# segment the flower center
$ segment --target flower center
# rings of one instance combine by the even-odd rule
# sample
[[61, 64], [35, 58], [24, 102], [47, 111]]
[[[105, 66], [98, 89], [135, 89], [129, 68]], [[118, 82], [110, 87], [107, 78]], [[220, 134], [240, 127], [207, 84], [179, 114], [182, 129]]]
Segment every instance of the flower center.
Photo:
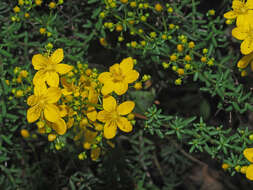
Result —
[[55, 71], [55, 68], [56, 64], [48, 64], [46, 70], [49, 71]]
[[45, 105], [45, 101], [46, 102], [44, 98], [39, 100], [39, 104], [42, 106]]
[[122, 72], [120, 68], [115, 69], [117, 68], [115, 68], [112, 72], [113, 81], [116, 82], [123, 81], [123, 80], [125, 77]]
[[112, 113], [111, 117], [112, 115], [112, 120], [115, 120], [113, 121], [117, 120], [118, 116], [119, 118], [119, 113], [118, 115], [117, 111], [112, 112]]
[[242, 14], [243, 14], [247, 13], [248, 9], [246, 8], [245, 7], [246, 6], [241, 7], [240, 12]]

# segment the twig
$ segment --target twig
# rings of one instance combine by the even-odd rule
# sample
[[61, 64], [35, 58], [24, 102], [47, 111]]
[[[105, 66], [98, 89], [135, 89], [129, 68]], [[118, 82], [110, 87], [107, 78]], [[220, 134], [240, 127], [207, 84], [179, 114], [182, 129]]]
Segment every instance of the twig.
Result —
[[180, 146], [180, 144], [179, 146], [176, 142], [172, 141], [172, 142], [178, 149], [182, 154], [190, 160], [196, 163], [205, 167], [209, 166], [205, 163], [192, 156], [183, 150]]

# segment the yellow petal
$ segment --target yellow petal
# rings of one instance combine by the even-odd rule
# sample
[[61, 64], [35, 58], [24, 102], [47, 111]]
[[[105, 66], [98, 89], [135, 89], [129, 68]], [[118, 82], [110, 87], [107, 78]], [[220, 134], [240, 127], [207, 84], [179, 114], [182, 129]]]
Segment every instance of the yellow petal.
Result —
[[61, 95], [61, 90], [59, 88], [53, 87], [49, 87], [51, 88], [48, 88], [46, 95], [46, 99], [47, 103], [55, 103], [60, 99]]
[[65, 74], [72, 70], [74, 68], [72, 66], [65, 64], [57, 64], [55, 67], [56, 72], [57, 72], [61, 74]]
[[239, 40], [244, 40], [247, 36], [248, 34], [246, 30], [242, 27], [237, 27], [233, 29], [232, 32], [232, 36], [238, 39]]
[[128, 72], [125, 74], [124, 82], [125, 81], [127, 83], [132, 83], [138, 79], [139, 75], [139, 74], [136, 70], [132, 70]]
[[29, 123], [31, 123], [37, 120], [37, 118], [38, 120], [41, 114], [42, 108], [40, 105], [36, 105], [28, 109], [27, 114], [27, 119]]
[[89, 91], [88, 98], [89, 102], [93, 104], [97, 104], [98, 100], [98, 95], [94, 89], [92, 88], [90, 88]]
[[120, 64], [120, 69], [125, 72], [127, 72], [133, 69], [134, 63], [132, 58], [130, 57], [123, 59]]
[[120, 65], [119, 64], [115, 64], [109, 67], [110, 74], [111, 73], [117, 72], [116, 73], [120, 71]]
[[59, 48], [60, 49], [55, 50], [53, 54], [51, 55], [49, 59], [55, 64], [56, 64], [60, 63], [63, 59], [64, 55], [63, 53], [63, 49]]
[[49, 60], [48, 62], [48, 58], [40, 54], [37, 54], [33, 56], [32, 61], [32, 65], [33, 65], [35, 70], [39, 70], [47, 67]]
[[243, 69], [247, 67], [251, 60], [252, 62], [253, 58], [253, 53], [250, 54], [245, 56], [244, 56], [238, 61], [237, 66], [238, 68]]
[[117, 129], [116, 122], [112, 121], [111, 122], [107, 122], [104, 127], [104, 137], [108, 139], [114, 138], [116, 134]]
[[248, 9], [253, 9], [253, 0], [248, 0], [245, 5]]
[[101, 83], [105, 83], [111, 80], [112, 80], [112, 76], [110, 75], [113, 75], [109, 72], [104, 72], [100, 74], [98, 78], [98, 79]]
[[29, 96], [27, 100], [27, 104], [30, 106], [34, 106], [37, 102], [38, 104], [38, 100], [37, 96], [33, 95], [32, 95], [30, 96]]
[[48, 72], [48, 75], [46, 79], [48, 85], [52, 87], [58, 87], [59, 83], [59, 76], [56, 72], [50, 71], [52, 72]]
[[237, 16], [235, 12], [233, 11], [228, 11], [228, 12], [224, 14], [224, 17], [227, 19], [235, 19]]
[[96, 136], [97, 136], [98, 133], [87, 129], [84, 131], [84, 136], [85, 140], [84, 138], [85, 142], [92, 143], [94, 142], [92, 141], [94, 141]]
[[134, 109], [135, 105], [136, 104], [132, 101], [127, 101], [125, 102], [124, 102], [117, 107], [117, 112], [121, 115], [126, 115], [130, 113]]
[[91, 107], [88, 107], [86, 115], [87, 115], [88, 119], [94, 122], [96, 121], [97, 117], [97, 112], [95, 108], [90, 106]]
[[90, 155], [92, 160], [94, 161], [98, 159], [100, 155], [101, 151], [102, 150], [98, 147], [96, 148], [91, 150], [91, 155]]
[[46, 82], [42, 82], [42, 83], [35, 85], [34, 90], [34, 94], [37, 96], [41, 96], [47, 93], [47, 87], [45, 83]]
[[241, 53], [245, 55], [250, 54], [252, 51], [253, 53], [253, 39], [252, 39], [248, 37], [248, 38], [245, 39], [242, 43], [240, 47], [241, 47]]
[[236, 25], [239, 27], [248, 28], [252, 21], [252, 16], [253, 16], [251, 13], [250, 15], [246, 14], [240, 14], [239, 16], [238, 14], [236, 21]]
[[40, 70], [36, 72], [33, 79], [33, 84], [36, 85], [40, 85], [40, 84], [45, 82], [47, 74], [48, 73], [44, 70]]
[[60, 135], [62, 135], [66, 133], [67, 127], [65, 121], [61, 118], [59, 118], [59, 119], [55, 121], [52, 125], [52, 128]]
[[244, 5], [249, 9], [253, 9], [253, 0], [247, 0], [246, 4]]
[[246, 176], [249, 180], [253, 180], [253, 164], [252, 164], [248, 166], [246, 170]]
[[52, 104], [46, 104], [45, 107], [44, 111], [44, 115], [47, 120], [51, 122], [57, 122], [55, 121], [59, 120], [60, 116], [60, 112], [58, 107], [56, 105]]
[[67, 128], [71, 128], [73, 126], [74, 122], [74, 118], [69, 118], [67, 124]]
[[253, 163], [253, 148], [246, 148], [243, 153], [246, 159], [252, 163]]
[[67, 106], [65, 105], [60, 105], [58, 106], [60, 113], [60, 117], [65, 117], [67, 114]]
[[71, 91], [67, 91], [69, 90], [65, 88], [61, 90], [62, 94], [65, 96], [71, 95], [73, 92]]
[[114, 83], [113, 87], [115, 92], [117, 95], [121, 95], [125, 94], [128, 88], [128, 84], [125, 82], [116, 82], [118, 83]]
[[108, 112], [104, 110], [103, 110], [99, 112], [98, 111], [97, 118], [98, 120], [104, 123], [109, 120], [110, 120], [111, 116], [112, 115]]
[[103, 86], [101, 91], [104, 96], [110, 94], [113, 90], [113, 83], [105, 83], [104, 86]]
[[232, 5], [232, 9], [237, 9], [244, 6], [244, 2], [243, 2], [240, 0], [233, 0]]
[[132, 124], [129, 122], [127, 118], [123, 117], [119, 117], [116, 121], [118, 128], [122, 131], [127, 132], [131, 132], [133, 128]]
[[117, 105], [115, 98], [111, 96], [104, 96], [103, 99], [103, 107], [105, 111], [110, 112], [115, 110]]
[[64, 88], [70, 88], [71, 86], [71, 84], [66, 81], [68, 80], [64, 77], [61, 78], [61, 83]]

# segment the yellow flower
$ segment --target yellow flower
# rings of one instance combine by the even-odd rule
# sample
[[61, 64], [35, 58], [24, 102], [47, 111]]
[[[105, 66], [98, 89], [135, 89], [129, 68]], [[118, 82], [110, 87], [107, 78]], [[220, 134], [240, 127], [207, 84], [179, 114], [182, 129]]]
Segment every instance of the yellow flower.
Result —
[[98, 80], [105, 85], [102, 88], [102, 95], [106, 95], [114, 91], [117, 95], [121, 95], [127, 92], [129, 82], [130, 83], [132, 83], [138, 79], [139, 75], [139, 73], [135, 70], [133, 70], [134, 61], [130, 56], [129, 58], [123, 59], [121, 63], [119, 64], [115, 64], [111, 66], [109, 70], [111, 72], [104, 72], [99, 75]]
[[156, 32], [151, 32], [150, 35], [151, 38], [156, 38], [157, 35]]
[[134, 109], [135, 103], [132, 101], [127, 101], [117, 106], [116, 99], [111, 96], [107, 96], [103, 98], [103, 109], [105, 110], [100, 111], [97, 116], [97, 119], [102, 122], [105, 123], [104, 128], [104, 134], [105, 138], [110, 139], [116, 136], [117, 127], [121, 130], [125, 132], [129, 132], [132, 131], [132, 125], [128, 120], [126, 117], [121, 117], [128, 114]]
[[20, 132], [23, 138], [28, 138], [30, 135], [29, 131], [25, 129], [22, 129]]
[[20, 12], [20, 8], [17, 6], [16, 5], [13, 9], [14, 12], [16, 13]]
[[[89, 88], [88, 95], [88, 99], [89, 103], [93, 104], [93, 105], [97, 104], [98, 100], [98, 95], [96, 91], [92, 88]], [[96, 121], [97, 116], [97, 112], [94, 106], [88, 106], [86, 116], [87, 114], [88, 119], [94, 122]]]
[[20, 72], [20, 76], [26, 78], [28, 75], [28, 71], [26, 70], [21, 70]]
[[64, 134], [66, 130], [66, 126], [65, 121], [61, 119], [60, 115], [60, 111], [58, 107], [54, 104], [60, 99], [61, 95], [61, 92], [59, 88], [53, 87], [48, 88], [45, 86], [47, 85], [42, 83], [34, 88], [34, 95], [29, 96], [27, 100], [27, 104], [32, 107], [28, 109], [27, 114], [27, 119], [29, 123], [35, 122], [37, 120], [42, 116], [43, 117], [50, 122], [57, 124], [61, 124], [62, 129], [57, 131], [60, 134]]
[[178, 44], [177, 46], [177, 50], [180, 52], [182, 52], [184, 48], [182, 44]]
[[99, 41], [102, 46], [107, 46], [108, 45], [106, 39], [104, 38], [100, 38]]
[[138, 83], [135, 83], [134, 87], [137, 91], [138, 90], [142, 89], [142, 83], [141, 82], [136, 82]]
[[137, 3], [134, 1], [130, 3], [130, 6], [133, 8], [137, 6]]
[[54, 9], [56, 7], [56, 3], [54, 2], [50, 2], [48, 6], [49, 6], [50, 9]]
[[181, 68], [177, 69], [178, 76], [179, 75], [183, 75], [184, 73], [184, 69]]
[[30, 14], [29, 13], [25, 13], [24, 16], [25, 18], [29, 18], [30, 16]]
[[15, 97], [22, 97], [24, 94], [25, 93], [21, 90], [17, 90], [15, 95], [17, 96]]
[[253, 0], [248, 0], [246, 3], [245, 0], [233, 0], [232, 5], [232, 9], [234, 10], [229, 11], [223, 15], [227, 19], [233, 19], [237, 18], [237, 22], [236, 20], [237, 26], [243, 25], [247, 25], [251, 22], [253, 21]]
[[44, 28], [40, 28], [39, 32], [41, 33], [39, 34], [43, 34], [42, 35], [46, 33], [46, 29]]
[[24, 1], [22, 0], [18, 0], [18, 4], [21, 6], [24, 5]]
[[42, 0], [35, 0], [35, 4], [38, 6], [40, 6], [42, 4]]
[[230, 167], [227, 163], [223, 163], [222, 165], [222, 169], [225, 170], [226, 170]]
[[71, 95], [71, 94], [79, 91], [79, 88], [74, 85], [74, 82], [70, 83], [68, 83], [66, 78], [64, 77], [62, 78], [61, 79], [61, 83], [64, 88], [61, 90], [63, 95], [66, 96]]
[[201, 58], [201, 62], [203, 62], [203, 63], [207, 61], [207, 58], [203, 56]]
[[163, 8], [161, 4], [157, 3], [156, 5], [155, 3], [155, 9], [157, 12], [161, 12]]
[[125, 4], [129, 1], [127, 0], [120, 0], [122, 4], [123, 3]]
[[186, 55], [184, 58], [184, 60], [188, 62], [192, 60], [191, 56], [190, 55]]
[[238, 61], [237, 66], [238, 68], [242, 69], [246, 68], [250, 63], [251, 69], [252, 71], [253, 69], [253, 52], [249, 54], [244, 56]]
[[182, 83], [182, 79], [178, 78], [179, 79], [176, 79], [174, 83], [176, 84], [174, 85], [181, 85]]
[[52, 142], [53, 141], [56, 139], [56, 135], [54, 134], [49, 134], [48, 137], [48, 141]]
[[49, 86], [54, 87], [58, 87], [59, 83], [59, 77], [58, 73], [61, 74], [65, 74], [72, 70], [72, 66], [70, 66], [66, 64], [60, 64], [60, 63], [63, 59], [64, 55], [63, 54], [63, 49], [58, 49], [49, 57], [43, 56], [42, 54], [38, 54], [34, 55], [32, 59], [32, 63], [34, 67], [35, 70], [38, 70], [33, 79], [33, 82], [35, 85], [38, 84], [40, 85], [41, 83], [46, 81]]
[[213, 16], [214, 14], [215, 16], [215, 11], [216, 10], [212, 9], [208, 11], [209, 15]]
[[177, 58], [176, 54], [172, 54], [170, 57], [170, 61], [176, 61], [177, 59]]
[[[241, 27], [237, 27], [232, 30], [232, 36], [239, 40], [243, 40], [240, 47], [241, 49], [241, 53], [246, 55], [252, 52], [253, 50], [253, 31], [253, 24], [249, 24], [248, 26]], [[253, 16], [252, 17], [253, 19]]]
[[193, 48], [195, 47], [195, 43], [192, 41], [188, 43], [188, 47], [192, 49]]
[[138, 45], [136, 41], [132, 41], [131, 43], [131, 47], [136, 48], [137, 44]]
[[175, 27], [175, 25], [173, 24], [169, 24], [169, 29], [174, 29]]
[[171, 7], [170, 7], [166, 10], [170, 13], [174, 12], [173, 11], [173, 8]]
[[117, 25], [116, 26], [116, 31], [121, 32], [123, 30], [123, 26], [119, 24]]
[[[253, 163], [253, 148], [246, 148], [243, 153], [247, 160], [251, 162], [252, 163]], [[247, 168], [246, 171], [246, 176], [249, 180], [253, 180], [253, 164], [250, 164]]]

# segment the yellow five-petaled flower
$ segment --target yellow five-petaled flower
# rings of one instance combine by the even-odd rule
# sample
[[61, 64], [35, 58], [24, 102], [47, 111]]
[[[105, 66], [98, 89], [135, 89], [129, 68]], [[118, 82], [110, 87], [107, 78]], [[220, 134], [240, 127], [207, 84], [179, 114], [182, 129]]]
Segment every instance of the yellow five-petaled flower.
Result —
[[132, 83], [138, 79], [139, 75], [139, 73], [135, 70], [133, 70], [133, 60], [130, 56], [129, 58], [123, 59], [121, 63], [119, 64], [115, 64], [109, 68], [109, 72], [104, 72], [99, 75], [98, 80], [105, 85], [102, 88], [102, 93], [103, 95], [107, 95], [110, 93], [114, 91], [117, 95], [121, 95], [127, 92], [129, 82], [130, 83]]
[[121, 130], [125, 132], [129, 132], [132, 131], [132, 125], [129, 120], [125, 117], [122, 116], [129, 114], [134, 109], [135, 103], [132, 101], [127, 101], [117, 106], [116, 99], [111, 96], [107, 96], [103, 98], [103, 109], [105, 110], [100, 111], [97, 116], [97, 119], [102, 122], [105, 123], [104, 128], [104, 134], [105, 138], [110, 139], [114, 137], [115, 137], [117, 131], [117, 127]]
[[45, 118], [45, 119], [53, 124], [52, 126], [57, 133], [61, 135], [65, 133], [66, 131], [66, 126], [65, 122], [61, 117], [59, 108], [54, 104], [59, 100], [61, 96], [61, 92], [59, 88], [53, 87], [47, 88], [45, 83], [43, 84], [35, 86], [34, 90], [34, 94], [28, 97], [27, 102], [27, 104], [32, 107], [28, 109], [27, 114], [27, 119], [29, 123], [30, 123], [34, 122], [40, 118]]
[[63, 53], [63, 49], [57, 49], [52, 55], [48, 57], [41, 54], [37, 54], [33, 56], [32, 60], [32, 64], [33, 64], [35, 70], [38, 70], [33, 79], [33, 81], [34, 85], [39, 84], [40, 84], [46, 81], [49, 86], [54, 87], [58, 87], [59, 83], [59, 77], [58, 73], [61, 74], [65, 74], [72, 70], [72, 66], [70, 66], [66, 64], [60, 64], [60, 63], [63, 59], [64, 55]]
[[237, 21], [236, 22], [237, 26], [240, 26], [249, 25], [247, 24], [253, 21], [253, 0], [248, 0], [246, 3], [245, 0], [233, 0], [232, 5], [232, 10], [224, 14], [224, 17], [227, 19], [235, 19], [236, 17]]
[[253, 25], [251, 22], [251, 24], [243, 26], [241, 26], [237, 27], [232, 30], [232, 36], [238, 39], [239, 40], [243, 40], [240, 47], [241, 49], [241, 53], [245, 55], [249, 54], [249, 53], [253, 52]]

